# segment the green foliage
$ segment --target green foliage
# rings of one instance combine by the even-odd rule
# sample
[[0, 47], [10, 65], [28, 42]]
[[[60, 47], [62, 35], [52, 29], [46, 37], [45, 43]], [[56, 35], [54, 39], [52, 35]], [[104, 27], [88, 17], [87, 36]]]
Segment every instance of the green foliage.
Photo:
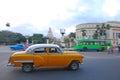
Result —
[[[0, 44], [13, 44], [22, 43], [26, 43], [26, 37], [19, 33], [15, 33], [10, 31], [0, 31]], [[48, 38], [43, 36], [43, 34], [33, 34], [33, 36], [29, 36], [28, 39], [30, 44], [31, 43], [33, 42], [34, 44], [41, 43], [46, 43], [46, 42]], [[50, 41], [54, 41], [52, 40], [50, 39]]]
[[20, 43], [21, 41], [24, 42], [26, 41], [26, 39], [22, 34], [18, 33], [16, 33], [16, 40], [17, 38], [16, 43]]
[[71, 42], [70, 41], [70, 39], [71, 38], [68, 37], [64, 38], [64, 42], [67, 43]]
[[84, 37], [86, 36], [86, 30], [81, 30], [83, 38]]
[[109, 30], [111, 26], [109, 24], [105, 25], [103, 22], [102, 25], [96, 25], [97, 30], [95, 32], [93, 35], [93, 39], [98, 39], [102, 37], [100, 36], [105, 36], [106, 39], [106, 33], [107, 35], [106, 30]]
[[[26, 37], [19, 33], [17, 33], [9, 31], [0, 31], [0, 44], [9, 44], [7, 45], [11, 44], [24, 43], [26, 43]], [[43, 43], [47, 43], [47, 38], [49, 40], [49, 44], [50, 43], [60, 44], [61, 41], [56, 39], [57, 38], [49, 38], [42, 35], [44, 34], [33, 34], [33, 35], [28, 37], [28, 39], [29, 43], [38, 44]], [[76, 35], [74, 35], [76, 34], [72, 32], [68, 35], [70, 36], [66, 39], [65, 38], [65, 43], [68, 43], [73, 42], [74, 39]]]
[[75, 38], [76, 36], [76, 34], [72, 32], [69, 34], [70, 39], [71, 37]]
[[44, 42], [43, 39], [43, 34], [33, 34], [32, 39], [35, 44], [39, 43], [43, 43]]
[[18, 33], [16, 33], [9, 31], [0, 31], [0, 44], [4, 44], [2, 43], [7, 44], [14, 44], [18, 43], [25, 42], [25, 38], [22, 34]]
[[98, 31], [94, 31], [96, 32], [93, 34], [93, 39], [98, 39]]

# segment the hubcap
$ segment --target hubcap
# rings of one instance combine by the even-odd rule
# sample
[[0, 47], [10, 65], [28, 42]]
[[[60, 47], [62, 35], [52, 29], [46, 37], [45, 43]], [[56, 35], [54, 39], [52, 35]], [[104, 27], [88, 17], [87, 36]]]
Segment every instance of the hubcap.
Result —
[[71, 66], [72, 69], [77, 69], [77, 67], [78, 67], [76, 63], [73, 63]]
[[27, 72], [31, 71], [32, 67], [29, 65], [25, 65], [24, 68], [25, 71]]

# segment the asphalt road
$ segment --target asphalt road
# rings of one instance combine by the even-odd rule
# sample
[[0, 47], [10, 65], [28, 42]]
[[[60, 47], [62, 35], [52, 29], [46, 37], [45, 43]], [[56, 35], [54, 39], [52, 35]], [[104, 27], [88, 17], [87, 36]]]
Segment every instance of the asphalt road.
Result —
[[25, 73], [21, 71], [21, 68], [14, 68], [8, 67], [6, 66], [8, 61], [9, 57], [14, 51], [9, 50], [8, 46], [0, 46], [0, 80], [120, 80], [120, 53], [107, 54], [107, 52], [80, 52], [85, 56], [84, 61], [85, 62], [81, 65], [79, 70], [77, 71], [70, 71], [63, 68], [49, 69], [38, 68], [36, 69], [31, 73]]

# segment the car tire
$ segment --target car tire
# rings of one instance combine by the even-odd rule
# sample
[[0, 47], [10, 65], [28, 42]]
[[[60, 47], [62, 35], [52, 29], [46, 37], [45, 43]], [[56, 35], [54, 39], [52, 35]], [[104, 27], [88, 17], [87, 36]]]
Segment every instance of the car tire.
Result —
[[74, 61], [69, 65], [69, 69], [75, 71], [79, 69], [79, 62], [78, 61]]
[[33, 70], [33, 64], [28, 63], [30, 64], [26, 63], [24, 65], [23, 63], [22, 70], [22, 71], [28, 73], [28, 72], [32, 72]]

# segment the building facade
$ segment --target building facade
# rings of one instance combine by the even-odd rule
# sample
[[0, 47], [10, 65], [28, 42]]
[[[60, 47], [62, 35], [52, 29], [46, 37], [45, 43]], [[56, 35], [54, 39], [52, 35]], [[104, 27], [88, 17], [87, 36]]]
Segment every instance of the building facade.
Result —
[[50, 26], [48, 32], [47, 37], [51, 38], [55, 38], [54, 37], [51, 29]]
[[[80, 24], [76, 26], [76, 40], [85, 38], [92, 39], [94, 34], [97, 29], [97, 25], [101, 25], [104, 23], [83, 23], [85, 24]], [[105, 25], [109, 25], [111, 27], [108, 29], [106, 29], [106, 35], [104, 39], [108, 39], [113, 40], [113, 41], [115, 44], [119, 44], [120, 42], [120, 22], [114, 21], [110, 21], [108, 22], [104, 22]], [[82, 34], [82, 30], [85, 30], [86, 36], [83, 36]]]

